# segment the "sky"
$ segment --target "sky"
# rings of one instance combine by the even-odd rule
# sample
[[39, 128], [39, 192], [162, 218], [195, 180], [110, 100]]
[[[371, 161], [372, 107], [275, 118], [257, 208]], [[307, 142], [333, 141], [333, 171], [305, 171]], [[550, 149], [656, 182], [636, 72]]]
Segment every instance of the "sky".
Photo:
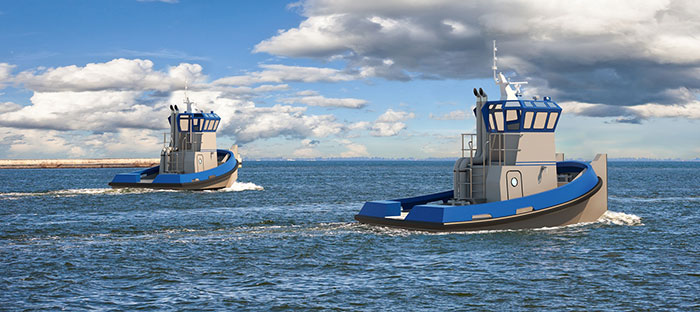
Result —
[[592, 159], [596, 153], [607, 153], [612, 158], [700, 159], [700, 1], [541, 1], [420, 1], [311, 0], [307, 1], [133, 1], [0, 1], [0, 159], [159, 157], [170, 104], [182, 105], [186, 93], [199, 109], [215, 112], [223, 118], [216, 138], [221, 149], [237, 143], [244, 159], [370, 157], [393, 158], [452, 158], [460, 156], [460, 133], [475, 132], [473, 88], [483, 88], [492, 100], [500, 96], [492, 77], [492, 40], [498, 41], [498, 69], [514, 81], [528, 81], [523, 88], [525, 98], [549, 96], [564, 109], [556, 134], [556, 148], [568, 158]]

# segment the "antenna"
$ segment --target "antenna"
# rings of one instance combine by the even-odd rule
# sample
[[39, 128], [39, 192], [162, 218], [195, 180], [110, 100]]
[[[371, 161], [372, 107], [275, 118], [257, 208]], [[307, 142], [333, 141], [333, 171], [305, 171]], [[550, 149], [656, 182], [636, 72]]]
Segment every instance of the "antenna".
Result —
[[517, 98], [522, 96], [521, 86], [528, 83], [526, 82], [515, 82], [511, 81], [502, 73], [497, 71], [497, 58], [496, 53], [497, 49], [496, 44], [496, 40], [493, 40], [493, 70], [494, 80], [496, 84], [500, 86], [501, 92], [501, 100], [516, 100]]
[[187, 112], [192, 113], [192, 109], [191, 105], [192, 103], [189, 99], [187, 95], [188, 86], [188, 82], [186, 78], [185, 80], [185, 98], [184, 103], [187, 104]]
[[497, 58], [496, 54], [497, 50], [496, 44], [496, 40], [493, 40], [493, 65], [492, 67], [494, 79], [497, 85], [499, 83], [499, 79], [497, 73]]

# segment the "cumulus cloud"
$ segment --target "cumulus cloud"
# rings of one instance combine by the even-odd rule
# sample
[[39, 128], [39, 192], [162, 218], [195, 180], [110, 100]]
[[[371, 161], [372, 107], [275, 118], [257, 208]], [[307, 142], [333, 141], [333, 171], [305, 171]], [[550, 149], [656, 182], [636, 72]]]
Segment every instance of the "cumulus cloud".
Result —
[[[237, 143], [246, 143], [261, 139], [277, 137], [299, 138], [314, 137], [323, 137], [340, 133], [344, 126], [332, 115], [306, 115], [306, 107], [299, 107], [287, 105], [275, 105], [271, 107], [260, 107], [251, 101], [228, 97], [223, 91], [193, 91], [188, 93], [189, 98], [197, 104], [199, 108], [205, 111], [213, 110], [223, 119], [219, 128], [219, 133], [235, 136]], [[184, 98], [184, 93], [180, 90], [172, 93], [170, 103]]]
[[329, 98], [319, 95], [307, 95], [309, 96], [287, 98], [282, 100], [283, 103], [291, 104], [296, 103], [306, 104], [311, 106], [332, 107], [347, 108], [358, 109], [366, 106], [367, 102], [368, 101], [360, 99], [352, 98]]
[[410, 119], [415, 118], [415, 114], [411, 112], [397, 111], [392, 109], [388, 109], [373, 122], [361, 121], [348, 124], [345, 128], [352, 131], [369, 130], [371, 136], [382, 137], [394, 136], [407, 127], [403, 121]]
[[[700, 3], [682, 0], [630, 1], [587, 1], [583, 2], [509, 1], [495, 5], [487, 1], [376, 1], [348, 0], [342, 1], [310, 0], [301, 3], [301, 11], [306, 19], [299, 24], [257, 44], [254, 51], [292, 57], [305, 57], [326, 60], [345, 60], [348, 72], [357, 72], [359, 76], [377, 76], [389, 79], [404, 79], [484, 78], [490, 76], [491, 39], [499, 40], [500, 68], [512, 70], [530, 82], [528, 90], [535, 94], [553, 96], [555, 100], [623, 106], [635, 106], [648, 104], [671, 105], [686, 105], [696, 99], [700, 88], [700, 37], [695, 36], [700, 29]], [[685, 88], [692, 94], [691, 98], [675, 91]]]
[[[323, 137], [340, 133], [346, 129], [333, 115], [315, 115], [306, 113], [306, 106], [278, 105], [261, 107], [251, 100], [252, 95], [289, 89], [288, 84], [266, 84], [250, 86], [231, 86], [208, 82], [199, 64], [184, 64], [158, 70], [150, 60], [116, 59], [105, 63], [91, 63], [84, 66], [67, 66], [23, 71], [13, 78], [14, 82], [34, 92], [29, 105], [24, 106], [9, 102], [2, 105], [3, 117], [0, 121], [0, 126], [32, 130], [40, 129], [63, 131], [67, 133], [51, 140], [57, 142], [74, 131], [100, 132], [99, 136], [82, 137], [86, 143], [81, 148], [93, 147], [98, 142], [113, 142], [109, 145], [116, 153], [127, 150], [117, 142], [132, 144], [136, 140], [153, 143], [145, 139], [148, 134], [158, 138], [157, 133], [168, 127], [167, 117], [169, 104], [180, 103], [185, 98], [184, 89], [185, 79], [190, 83], [189, 98], [196, 103], [196, 107], [205, 111], [214, 110], [222, 117], [219, 133], [231, 136], [239, 143], [248, 143], [256, 140], [278, 137], [294, 138]], [[332, 99], [317, 94], [299, 97], [294, 103], [310, 105], [356, 107], [364, 105], [365, 101], [357, 99]], [[338, 71], [314, 68], [315, 78], [303, 78], [314, 80], [331, 79], [345, 79]], [[300, 77], [290, 74], [268, 79], [272, 74], [256, 75], [250, 77], [269, 77], [264, 79], [258, 79], [255, 83], [301, 79], [306, 69], [301, 68]], [[25, 151], [34, 146], [13, 143], [14, 151]], [[270, 66], [265, 67], [283, 71], [290, 68]], [[12, 66], [6, 65], [6, 72], [8, 77]], [[51, 149], [58, 153], [67, 153], [67, 150]], [[70, 155], [79, 155], [75, 151]]]
[[72, 91], [76, 92], [114, 90], [118, 91], [135, 90], [153, 90], [164, 91], [183, 88], [186, 81], [193, 83], [204, 79], [201, 65], [183, 63], [177, 66], [169, 67], [167, 72], [154, 70], [151, 60], [129, 59], [123, 59], [119, 58], [105, 63], [90, 63], [82, 67], [74, 65], [54, 68], [30, 70], [19, 73], [15, 78], [15, 82], [20, 83], [29, 89], [39, 92], [51, 92]]
[[378, 117], [376, 121], [372, 124], [370, 134], [374, 136], [378, 136], [382, 137], [389, 136], [393, 136], [397, 135], [400, 131], [406, 128], [406, 124], [403, 121], [414, 118], [416, 114], [402, 111], [395, 111], [389, 108], [387, 111]]
[[119, 128], [137, 128], [160, 129], [167, 127], [167, 122], [162, 117], [155, 120], [154, 116], [167, 116], [166, 105], [154, 106], [137, 104], [141, 92], [135, 91], [106, 91], [75, 92], [71, 91], [55, 92], [35, 92], [31, 99], [32, 105], [25, 106], [20, 109], [6, 113], [0, 121], [0, 125], [26, 129], [80, 130], [97, 131], [115, 131]]

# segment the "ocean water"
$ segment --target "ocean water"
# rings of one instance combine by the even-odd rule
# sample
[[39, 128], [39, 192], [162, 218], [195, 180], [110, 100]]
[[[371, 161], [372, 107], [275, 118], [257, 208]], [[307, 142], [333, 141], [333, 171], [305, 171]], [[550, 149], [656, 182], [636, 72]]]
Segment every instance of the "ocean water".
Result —
[[610, 162], [609, 167], [609, 211], [598, 223], [530, 230], [435, 234], [356, 224], [353, 218], [365, 201], [423, 194], [450, 189], [452, 162], [351, 161], [345, 162], [245, 162], [238, 183], [228, 190], [203, 192], [173, 191], [110, 190], [107, 185], [113, 175], [125, 169], [0, 170], [0, 310], [236, 310], [289, 310], [412, 311], [416, 310], [537, 311], [545, 310], [700, 311], [700, 162]]

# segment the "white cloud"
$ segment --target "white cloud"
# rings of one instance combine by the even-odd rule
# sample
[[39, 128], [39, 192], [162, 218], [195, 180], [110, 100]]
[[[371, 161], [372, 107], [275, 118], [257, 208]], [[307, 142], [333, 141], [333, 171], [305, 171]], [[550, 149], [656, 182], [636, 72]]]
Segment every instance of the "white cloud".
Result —
[[289, 86], [286, 84], [279, 84], [275, 85], [263, 85], [256, 87], [251, 90], [257, 93], [263, 93], [276, 91], [280, 91], [289, 89]]
[[299, 158], [313, 158], [318, 157], [322, 154], [318, 151], [313, 148], [305, 147], [304, 148], [300, 148], [293, 151], [292, 155]]
[[[51, 139], [57, 142], [63, 137], [72, 135], [76, 131], [94, 131], [102, 133], [99, 137], [82, 135], [82, 139], [90, 143], [77, 146], [84, 149], [100, 141], [112, 143], [107, 151], [122, 153], [128, 150], [127, 146], [135, 140], [151, 143], [145, 138], [150, 134], [158, 138], [158, 131], [168, 128], [167, 117], [169, 104], [183, 106], [185, 78], [190, 82], [189, 98], [195, 102], [197, 108], [207, 111], [214, 110], [222, 117], [220, 133], [234, 137], [238, 143], [247, 143], [257, 140], [277, 137], [296, 138], [319, 138], [337, 134], [346, 129], [333, 115], [314, 115], [306, 113], [306, 108], [288, 105], [260, 106], [250, 100], [250, 96], [289, 89], [287, 84], [266, 84], [255, 87], [232, 87], [208, 83], [199, 64], [182, 64], [157, 71], [150, 60], [117, 59], [104, 63], [92, 63], [82, 67], [71, 66], [25, 71], [17, 75], [16, 81], [35, 93], [30, 99], [30, 105], [23, 106], [13, 103], [4, 103], [2, 107], [3, 117], [0, 121], [0, 126], [27, 129], [42, 129], [66, 131], [61, 136]], [[317, 105], [335, 105], [354, 106], [361, 105], [364, 101], [355, 99], [329, 99], [317, 95], [310, 98], [301, 97], [299, 101]], [[317, 77], [308, 79], [346, 79], [336, 70], [312, 68]], [[277, 75], [275, 79], [262, 79], [258, 81], [295, 79], [292, 73], [282, 77]], [[270, 68], [295, 71], [300, 68], [266, 65]], [[22, 145], [15, 144], [13, 151], [26, 151]], [[307, 69], [302, 68], [297, 74], [302, 76]], [[57, 153], [69, 151], [54, 149]]]
[[[342, 124], [338, 123], [333, 115], [309, 115], [305, 113], [306, 108], [286, 105], [275, 105], [271, 107], [258, 107], [251, 101], [227, 97], [225, 93], [218, 91], [193, 91], [188, 93], [189, 98], [197, 104], [199, 108], [205, 111], [213, 110], [222, 117], [219, 133], [233, 135], [239, 143], [246, 143], [256, 140], [282, 136], [291, 138], [324, 137], [342, 132]], [[181, 90], [172, 93], [170, 102], [175, 102], [185, 97]]]
[[465, 110], [456, 110], [444, 114], [439, 116], [437, 116], [431, 113], [429, 116], [429, 118], [437, 120], [464, 120], [470, 117], [471, 115]]
[[622, 116], [616, 119], [617, 122], [638, 123], [645, 119], [654, 118], [677, 118], [700, 119], [700, 101], [696, 100], [682, 105], [664, 105], [656, 103], [651, 103], [642, 105], [628, 106], [623, 107], [611, 105], [574, 102], [566, 102], [560, 103], [565, 114], [572, 113], [578, 115], [594, 117], [611, 117]]
[[348, 158], [355, 157], [366, 157], [370, 155], [367, 150], [366, 146], [362, 145], [363, 144], [356, 143], [346, 139], [337, 140], [337, 142], [342, 144], [346, 151], [340, 153], [340, 157], [344, 157]]
[[112, 133], [93, 134], [87, 137], [83, 143], [84, 146], [89, 148], [91, 153], [104, 156], [115, 155], [137, 155], [143, 157], [157, 157], [163, 145], [162, 136], [161, 131], [156, 131], [144, 129], [120, 129], [116, 132]]
[[371, 125], [371, 123], [366, 121], [359, 121], [361, 122], [357, 122], [349, 124], [347, 127], [350, 130], [361, 130], [368, 129]]
[[391, 109], [386, 109], [388, 110], [377, 118], [376, 122], [385, 122], [389, 123], [392, 122], [403, 121], [409, 119], [415, 118], [415, 114], [411, 112], [397, 111], [395, 111]]
[[169, 67], [167, 72], [158, 71], [153, 69], [153, 64], [150, 60], [130, 59], [119, 58], [105, 63], [90, 63], [82, 67], [73, 65], [40, 70], [24, 71], [15, 76], [15, 81], [22, 84], [27, 88], [39, 92], [51, 92], [72, 91], [76, 92], [114, 90], [118, 91], [135, 90], [141, 91], [146, 90], [153, 90], [164, 91], [183, 88], [187, 79], [192, 84], [205, 78], [201, 72], [203, 68], [199, 65], [183, 63], [177, 66]]
[[57, 92], [35, 92], [31, 99], [32, 105], [25, 106], [20, 109], [6, 113], [0, 121], [0, 125], [28, 129], [82, 130], [95, 131], [115, 131], [119, 128], [137, 128], [160, 129], [167, 127], [167, 123], [162, 116], [167, 116], [165, 104], [158, 107], [138, 104], [138, 98], [142, 92], [134, 91], [107, 91], [75, 92], [71, 91]]
[[298, 28], [293, 28], [282, 32], [278, 35], [269, 39], [263, 41], [255, 46], [254, 52], [266, 52], [270, 53], [297, 57], [302, 56], [326, 56], [338, 54], [347, 49], [347, 43], [342, 40], [350, 38], [337, 36], [337, 33], [343, 31], [343, 24], [344, 14], [328, 14], [330, 15], [311, 16], [306, 20], [302, 22]]
[[27, 129], [20, 131], [8, 128], [0, 128], [0, 142], [7, 147], [6, 156], [15, 157], [28, 158], [27, 155], [31, 155], [31, 158], [53, 158], [57, 155], [66, 155], [70, 157], [84, 157], [88, 154], [81, 146], [72, 144], [65, 134], [54, 130], [41, 130]]
[[303, 96], [308, 96], [316, 95], [320, 94], [316, 91], [312, 90], [304, 90], [296, 93], [296, 95]]
[[11, 102], [3, 102], [5, 103], [0, 103], [0, 113], [4, 113], [13, 112], [21, 109], [22, 107], [21, 105]]
[[12, 70], [17, 66], [6, 63], [0, 63], [0, 89], [4, 88], [4, 86], [3, 82], [10, 80], [10, 79], [12, 75]]
[[397, 135], [400, 131], [406, 128], [406, 124], [401, 121], [403, 121], [414, 118], [416, 114], [402, 111], [395, 111], [391, 109], [387, 109], [387, 111], [378, 117], [371, 127], [371, 131], [370, 134], [374, 136], [393, 136]]
[[696, 119], [700, 119], [700, 100], [683, 105], [670, 105], [648, 104], [630, 107], [631, 110], [636, 112], [642, 117], [646, 118], [655, 117], [667, 117], [671, 118], [676, 117], [682, 117]]
[[224, 77], [213, 81], [213, 85], [231, 85], [235, 86], [244, 85], [249, 85], [263, 83], [303, 82], [334, 82], [354, 80], [358, 76], [346, 73], [340, 70], [331, 68], [311, 67], [292, 66], [277, 64], [264, 64], [259, 66], [264, 70], [255, 72], [251, 72], [244, 75]]
[[403, 121], [410, 119], [415, 118], [415, 114], [411, 112], [397, 111], [388, 108], [384, 113], [379, 116], [376, 120], [372, 122], [362, 121], [351, 123], [346, 126], [346, 129], [353, 131], [366, 130], [370, 130], [370, 135], [380, 137], [396, 136], [401, 131], [406, 128], [406, 124]]
[[290, 104], [295, 103], [299, 103], [308, 105], [312, 106], [331, 107], [350, 108], [357, 109], [366, 106], [367, 102], [368, 101], [360, 99], [352, 98], [327, 98], [323, 96], [319, 95], [310, 95], [308, 96], [287, 98], [282, 100], [284, 104], [285, 103]]

